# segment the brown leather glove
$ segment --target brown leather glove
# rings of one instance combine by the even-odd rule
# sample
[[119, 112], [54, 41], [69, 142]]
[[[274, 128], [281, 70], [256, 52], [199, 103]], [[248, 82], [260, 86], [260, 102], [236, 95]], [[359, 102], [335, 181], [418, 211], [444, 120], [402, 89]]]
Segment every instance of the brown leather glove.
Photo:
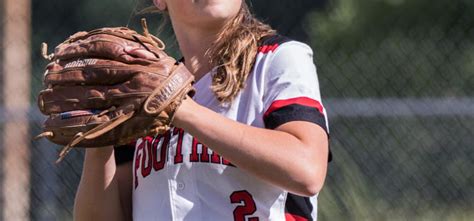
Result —
[[[48, 116], [43, 126], [43, 133], [37, 137], [45, 137], [54, 143], [66, 146], [61, 151], [58, 163], [69, 152], [72, 147], [95, 147], [126, 144], [140, 137], [162, 133], [168, 130], [175, 111], [188, 94], [192, 96], [194, 90], [192, 86], [193, 76], [183, 65], [165, 53], [163, 42], [156, 37], [149, 34], [145, 21], [143, 21], [144, 35], [123, 27], [99, 29], [87, 32], [78, 32], [56, 47], [54, 54], [47, 55], [47, 45], [43, 44], [43, 55], [52, 62], [47, 65], [44, 77], [45, 89], [41, 91], [38, 97], [38, 106], [42, 113]], [[137, 57], [126, 52], [137, 49], [144, 49], [154, 54], [157, 58], [149, 59]]]

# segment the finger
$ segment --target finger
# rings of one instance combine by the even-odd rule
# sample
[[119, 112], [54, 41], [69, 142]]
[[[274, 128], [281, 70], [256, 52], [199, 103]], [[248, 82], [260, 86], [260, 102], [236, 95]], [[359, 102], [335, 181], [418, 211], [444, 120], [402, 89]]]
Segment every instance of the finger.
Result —
[[147, 49], [139, 48], [125, 47], [125, 52], [126, 52], [131, 55], [135, 57], [146, 59], [155, 59], [157, 58], [154, 54], [149, 51], [145, 50]]

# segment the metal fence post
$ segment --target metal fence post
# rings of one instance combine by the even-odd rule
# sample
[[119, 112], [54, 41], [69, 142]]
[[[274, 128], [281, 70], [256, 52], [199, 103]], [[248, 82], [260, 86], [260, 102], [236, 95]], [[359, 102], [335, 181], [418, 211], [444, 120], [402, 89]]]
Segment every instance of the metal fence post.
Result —
[[3, 153], [1, 157], [3, 172], [3, 183], [2, 187], [3, 203], [3, 215], [2, 220], [29, 220], [30, 188], [30, 154], [29, 145], [30, 141], [29, 130], [28, 112], [30, 100], [30, 33], [30, 0], [4, 0], [4, 5], [3, 22], [3, 63], [2, 71], [3, 83], [3, 105], [7, 111], [13, 115], [3, 126], [2, 137], [3, 135]]

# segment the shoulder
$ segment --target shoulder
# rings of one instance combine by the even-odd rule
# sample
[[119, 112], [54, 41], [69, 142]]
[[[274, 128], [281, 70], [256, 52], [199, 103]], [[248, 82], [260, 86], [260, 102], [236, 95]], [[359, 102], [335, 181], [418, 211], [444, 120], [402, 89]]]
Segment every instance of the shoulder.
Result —
[[315, 65], [313, 61], [312, 50], [307, 44], [279, 35], [272, 35], [261, 39], [259, 46], [259, 50], [257, 54], [252, 76], [249, 80], [249, 84], [254, 86], [261, 92], [261, 96], [265, 105], [270, 105], [274, 100], [281, 99], [286, 99], [296, 97], [309, 97], [319, 99], [319, 84]]
[[305, 43], [298, 41], [292, 39], [282, 35], [277, 34], [273, 35], [262, 37], [259, 42], [258, 53], [264, 55], [268, 55], [271, 57], [279, 56], [283, 56], [289, 54], [308, 54], [308, 53], [312, 56], [313, 52], [310, 46]]
[[317, 81], [316, 67], [313, 60], [313, 52], [310, 46], [302, 42], [297, 41], [281, 35], [272, 35], [262, 38], [259, 42], [259, 48], [255, 64], [255, 71], [263, 75], [266, 83], [274, 84], [276, 80], [281, 78], [298, 79], [305, 81], [313, 82]]
[[296, 69], [303, 70], [307, 73], [311, 73], [315, 72], [315, 65], [313, 59], [313, 51], [310, 46], [305, 43], [297, 41], [281, 35], [270, 35], [262, 38], [259, 42], [258, 52], [256, 58], [256, 67], [260, 66], [268, 75], [268, 71], [272, 75]]

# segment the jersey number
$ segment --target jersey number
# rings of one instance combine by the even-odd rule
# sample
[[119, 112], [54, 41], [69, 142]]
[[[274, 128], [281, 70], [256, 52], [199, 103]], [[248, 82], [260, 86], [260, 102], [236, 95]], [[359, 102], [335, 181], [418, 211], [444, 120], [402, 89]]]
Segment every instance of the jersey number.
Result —
[[248, 192], [244, 190], [240, 191], [233, 192], [230, 196], [230, 200], [232, 204], [239, 204], [241, 205], [237, 206], [233, 212], [234, 217], [234, 221], [245, 221], [247, 216], [248, 220], [249, 221], [259, 221], [259, 217], [248, 217], [251, 215], [255, 213], [257, 208], [253, 198], [251, 194]]

